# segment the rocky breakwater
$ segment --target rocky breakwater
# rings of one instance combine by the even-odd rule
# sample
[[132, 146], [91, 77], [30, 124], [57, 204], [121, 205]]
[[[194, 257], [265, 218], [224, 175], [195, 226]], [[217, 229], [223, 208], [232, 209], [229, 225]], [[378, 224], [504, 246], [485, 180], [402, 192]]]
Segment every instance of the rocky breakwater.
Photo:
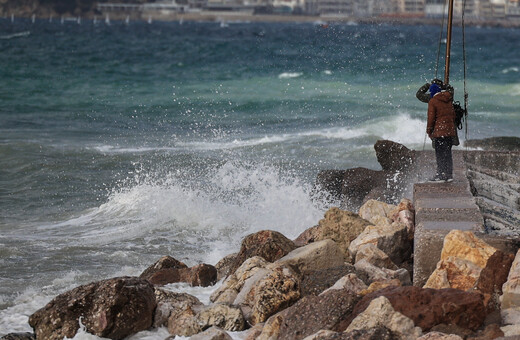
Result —
[[[412, 249], [414, 235], [413, 206], [409, 200], [403, 198], [398, 206], [370, 199], [355, 213], [332, 207], [318, 223], [292, 241], [277, 231], [265, 230], [246, 236], [239, 251], [224, 258], [215, 266], [205, 264], [189, 267], [169, 256], [161, 258], [142, 273], [141, 277], [118, 277], [81, 286], [58, 296], [31, 316], [29, 322], [35, 334], [9, 334], [2, 339], [54, 339], [72, 338], [81, 326], [90, 333], [109, 339], [122, 339], [143, 330], [164, 327], [173, 336], [188, 336], [192, 339], [231, 339], [229, 332], [244, 331], [243, 338], [248, 340], [257, 339], [374, 339], [491, 339], [516, 332], [520, 311], [518, 271], [520, 261], [511, 254], [501, 253], [469, 233], [453, 232], [446, 237], [442, 260], [426, 287], [411, 287]], [[213, 286], [218, 276], [223, 280], [215, 286], [208, 306], [190, 294], [168, 291], [164, 285], [171, 282], [187, 282], [192, 285]]]

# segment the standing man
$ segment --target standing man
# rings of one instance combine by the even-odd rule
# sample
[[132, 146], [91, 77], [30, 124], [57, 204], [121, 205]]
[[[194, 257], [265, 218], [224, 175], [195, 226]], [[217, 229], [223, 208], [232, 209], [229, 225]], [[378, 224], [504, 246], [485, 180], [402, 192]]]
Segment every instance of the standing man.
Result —
[[428, 104], [427, 125], [426, 132], [432, 141], [435, 149], [437, 168], [437, 173], [435, 177], [430, 180], [430, 182], [451, 182], [453, 179], [453, 165], [451, 149], [453, 144], [453, 140], [457, 135], [455, 124], [455, 112], [453, 106], [453, 95], [448, 91], [442, 91], [438, 84], [434, 83], [429, 87], [430, 97]]

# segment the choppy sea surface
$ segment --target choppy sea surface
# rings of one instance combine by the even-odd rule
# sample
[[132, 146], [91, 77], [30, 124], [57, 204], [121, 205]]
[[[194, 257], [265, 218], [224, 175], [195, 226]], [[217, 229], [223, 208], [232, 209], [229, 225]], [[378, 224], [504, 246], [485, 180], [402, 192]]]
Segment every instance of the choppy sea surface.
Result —
[[[321, 169], [343, 169], [360, 166], [379, 169], [372, 145], [379, 139], [390, 139], [415, 149], [429, 148], [424, 135], [426, 106], [415, 98], [416, 89], [435, 76], [440, 26], [338, 25], [299, 24], [158, 22], [103, 23], [14, 20], [0, 18], [0, 336], [10, 332], [31, 331], [27, 317], [60, 293], [89, 282], [124, 275], [138, 275], [161, 256], [170, 255], [191, 266], [201, 262], [214, 264], [227, 254], [237, 251], [243, 236], [264, 229], [278, 230], [291, 239], [320, 220], [327, 208], [337, 203], [313, 194], [315, 176]], [[468, 137], [520, 136], [520, 29], [466, 28], [467, 88], [469, 95]], [[455, 27], [450, 80], [456, 89], [456, 100], [462, 101], [463, 81], [461, 30]], [[167, 288], [195, 294], [207, 303], [213, 288], [192, 288], [178, 283]], [[130, 339], [163, 339], [168, 335], [165, 329], [139, 333]], [[80, 330], [74, 339], [100, 339]], [[442, 57], [437, 75], [442, 78], [444, 71]]]

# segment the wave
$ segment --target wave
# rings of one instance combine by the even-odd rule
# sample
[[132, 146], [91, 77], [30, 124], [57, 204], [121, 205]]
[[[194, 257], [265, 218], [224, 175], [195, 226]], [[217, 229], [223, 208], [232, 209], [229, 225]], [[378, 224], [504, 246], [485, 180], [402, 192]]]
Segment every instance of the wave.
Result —
[[0, 39], [7, 40], [15, 38], [24, 37], [28, 36], [32, 33], [29, 31], [22, 31], [24, 32], [12, 33], [14, 34], [4, 35], [0, 36]]
[[518, 67], [508, 67], [510, 68], [506, 68], [501, 71], [502, 74], [507, 74], [513, 72], [518, 72], [516, 73], [520, 72], [520, 68]]
[[[107, 202], [77, 217], [57, 224], [42, 226], [39, 230], [55, 237], [65, 236], [77, 245], [83, 246], [109, 244], [116, 242], [143, 242], [159, 235], [166, 235], [187, 247], [196, 246], [197, 250], [183, 249], [188, 252], [195, 252], [194, 259], [211, 263], [238, 249], [241, 239], [247, 234], [265, 229], [277, 230], [290, 238], [296, 237], [300, 232], [313, 225], [322, 217], [324, 207], [312, 200], [312, 187], [290, 174], [282, 174], [276, 168], [259, 164], [246, 164], [229, 161], [202, 178], [195, 178], [189, 174], [169, 173], [167, 177], [151, 174], [143, 174], [131, 184], [112, 193]], [[205, 255], [200, 252], [200, 246], [209, 250]]]
[[289, 79], [301, 77], [304, 74], [300, 72], [285, 72], [278, 75], [279, 80], [280, 79]]

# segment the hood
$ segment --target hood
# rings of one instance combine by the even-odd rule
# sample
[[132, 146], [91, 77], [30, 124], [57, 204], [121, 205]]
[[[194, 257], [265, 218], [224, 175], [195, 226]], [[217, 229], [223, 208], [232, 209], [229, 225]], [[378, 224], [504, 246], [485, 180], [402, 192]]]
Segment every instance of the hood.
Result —
[[452, 101], [452, 94], [446, 91], [444, 92], [442, 92], [435, 95], [434, 98], [435, 98], [443, 102], [448, 102]]

